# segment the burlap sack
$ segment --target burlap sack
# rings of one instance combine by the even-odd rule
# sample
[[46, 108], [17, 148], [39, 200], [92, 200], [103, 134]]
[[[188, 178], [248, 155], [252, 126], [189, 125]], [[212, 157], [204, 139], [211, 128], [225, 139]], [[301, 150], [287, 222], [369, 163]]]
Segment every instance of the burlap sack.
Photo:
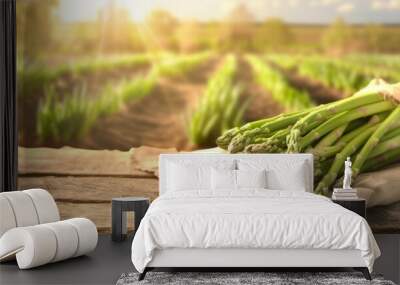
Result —
[[360, 197], [366, 199], [367, 203], [367, 207], [371, 207], [381, 205], [386, 205], [394, 203], [400, 201], [400, 163], [386, 169], [374, 172], [365, 173], [358, 176], [354, 182], [353, 188], [357, 188], [359, 198]]

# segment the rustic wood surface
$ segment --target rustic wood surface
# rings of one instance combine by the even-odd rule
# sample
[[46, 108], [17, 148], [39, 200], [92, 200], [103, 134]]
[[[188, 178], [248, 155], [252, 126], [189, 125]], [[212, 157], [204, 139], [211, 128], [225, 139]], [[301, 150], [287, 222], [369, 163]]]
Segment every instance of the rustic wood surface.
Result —
[[[59, 208], [62, 219], [77, 217], [86, 217], [92, 220], [97, 226], [100, 232], [111, 232], [111, 199], [115, 197], [142, 196], [153, 200], [158, 196], [157, 161], [159, 153], [169, 153], [177, 151], [173, 149], [163, 149], [144, 147], [133, 149], [127, 152], [103, 150], [88, 150], [65, 147], [60, 149], [42, 148], [25, 148], [19, 147], [19, 189], [38, 188], [45, 188], [53, 195]], [[400, 202], [390, 205], [370, 208], [367, 212], [367, 219], [375, 233], [400, 233]]]
[[65, 147], [59, 149], [49, 148], [27, 148], [19, 147], [19, 163], [18, 167], [20, 176], [27, 175], [62, 175], [85, 176], [89, 175], [96, 176], [115, 176], [138, 177], [154, 177], [154, 174], [137, 169], [131, 162], [131, 157], [135, 150], [131, 149], [130, 151], [124, 152], [116, 150], [88, 150]]
[[[53, 195], [60, 210], [61, 219], [77, 217], [86, 217], [92, 220], [101, 232], [111, 232], [111, 199], [115, 197], [142, 196], [154, 200], [158, 195], [158, 180], [155, 175], [158, 155], [164, 152], [170, 153], [177, 151], [173, 149], [164, 149], [141, 147], [127, 152], [103, 150], [88, 150], [65, 147], [59, 149], [45, 148], [27, 148], [19, 147], [19, 173], [18, 186], [20, 190], [32, 188], [42, 188], [47, 190]], [[128, 214], [128, 223], [132, 226], [132, 217]]]
[[153, 174], [158, 177], [158, 158], [160, 153], [175, 153], [178, 151], [174, 148], [163, 149], [161, 152], [159, 148], [152, 147], [142, 146], [135, 149], [130, 157], [131, 161], [130, 161], [133, 166], [138, 170]]
[[106, 233], [110, 233], [111, 231], [110, 224], [111, 226], [111, 203], [76, 203], [60, 202], [56, 202], [59, 208], [61, 219], [68, 219], [76, 217], [83, 217], [87, 218], [91, 220], [95, 223], [97, 227], [99, 232]]
[[[158, 196], [158, 180], [150, 178], [127, 178], [105, 177], [66, 177], [44, 176], [42, 177], [19, 177], [19, 189], [38, 188], [46, 189], [52, 194], [55, 199], [60, 211], [61, 219], [67, 219], [77, 217], [86, 217], [92, 220], [98, 228], [99, 232], [111, 233], [111, 199], [115, 197], [127, 197], [132, 196], [147, 197], [153, 200]], [[133, 222], [130, 222], [128, 217], [128, 224], [133, 225]]]
[[[100, 233], [111, 233], [111, 203], [76, 203], [60, 202], [56, 202], [59, 208], [61, 219], [68, 219], [78, 217], [83, 217], [88, 218], [96, 224], [97, 228]], [[134, 228], [134, 214], [135, 213], [131, 212], [127, 214], [127, 225], [128, 231], [132, 231]], [[76, 215], [79, 214], [79, 216]]]
[[89, 203], [95, 203], [110, 202], [112, 198], [116, 197], [139, 196], [149, 197], [151, 200], [158, 196], [158, 180], [155, 178], [130, 178], [108, 177], [73, 177], [42, 176], [38, 177], [19, 177], [19, 189], [38, 188], [47, 189], [52, 194], [56, 201], [64, 202]]

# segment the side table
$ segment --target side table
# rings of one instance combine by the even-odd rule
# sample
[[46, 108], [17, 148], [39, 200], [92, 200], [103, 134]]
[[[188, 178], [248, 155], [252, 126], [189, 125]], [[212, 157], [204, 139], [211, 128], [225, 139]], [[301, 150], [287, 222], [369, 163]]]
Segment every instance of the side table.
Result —
[[366, 201], [365, 199], [357, 198], [359, 199], [352, 200], [348, 200], [332, 199], [333, 202], [340, 205], [345, 208], [358, 214], [364, 218], [366, 218]]
[[126, 212], [130, 212], [133, 211], [135, 215], [135, 227], [134, 232], [138, 229], [140, 222], [144, 216], [150, 204], [150, 200], [148, 198], [140, 197], [123, 197], [119, 198], [112, 198], [112, 241], [121, 241], [125, 239], [127, 234], [127, 223]]

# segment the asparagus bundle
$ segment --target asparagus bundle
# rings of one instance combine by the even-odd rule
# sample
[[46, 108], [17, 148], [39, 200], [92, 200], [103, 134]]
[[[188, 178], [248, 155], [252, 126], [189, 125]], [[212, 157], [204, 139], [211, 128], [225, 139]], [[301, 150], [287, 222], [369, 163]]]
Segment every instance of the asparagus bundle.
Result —
[[290, 153], [305, 152], [314, 154], [316, 187], [315, 192], [327, 195], [343, 169], [343, 164], [348, 155], [354, 159], [353, 168], [354, 175], [364, 172], [378, 169], [400, 160], [400, 84], [389, 84], [381, 80], [373, 80], [370, 84], [350, 97], [331, 103], [314, 107], [301, 112], [288, 113], [248, 123], [242, 126], [231, 129], [227, 131], [216, 140], [218, 146], [232, 153], [242, 152], [253, 153]]

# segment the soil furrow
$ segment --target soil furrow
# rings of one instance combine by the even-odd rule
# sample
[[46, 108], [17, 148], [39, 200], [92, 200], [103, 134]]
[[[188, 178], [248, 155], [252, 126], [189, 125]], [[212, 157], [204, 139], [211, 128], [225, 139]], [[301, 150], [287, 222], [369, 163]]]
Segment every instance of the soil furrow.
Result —
[[242, 85], [243, 89], [242, 94], [243, 98], [251, 100], [249, 105], [245, 113], [244, 118], [246, 122], [268, 117], [274, 116], [283, 112], [283, 108], [279, 103], [274, 100], [271, 94], [256, 83], [254, 74], [248, 62], [242, 58], [239, 59], [239, 64], [237, 80]]
[[167, 78], [160, 79], [154, 91], [139, 101], [128, 103], [122, 111], [99, 120], [86, 137], [73, 146], [94, 149], [112, 149], [127, 150], [133, 147], [144, 145], [163, 148], [175, 147], [178, 149], [186, 149], [190, 148], [186, 135], [184, 118], [190, 107], [194, 106], [205, 87], [207, 79], [217, 67], [217, 60], [211, 60], [195, 69], [195, 72], [191, 72], [184, 78], [167, 79]]
[[343, 98], [344, 96], [340, 91], [330, 88], [326, 86], [320, 82], [307, 77], [301, 75], [297, 73], [296, 69], [286, 69], [273, 62], [269, 62], [270, 65], [284, 74], [292, 86], [298, 89], [307, 91], [310, 95], [313, 101], [317, 104], [323, 104], [332, 102]]
[[[66, 76], [59, 78], [54, 82], [51, 85], [57, 95], [58, 100], [62, 100], [65, 96], [70, 96], [75, 92], [81, 92], [84, 87], [85, 91], [84, 96], [88, 96], [88, 98], [95, 98], [101, 94], [106, 85], [116, 85], [123, 80], [128, 80], [142, 74], [147, 74], [150, 69], [150, 65], [128, 68], [124, 68], [102, 72], [103, 71], [96, 72], [80, 77]], [[36, 128], [37, 114], [41, 100], [45, 97], [45, 88], [35, 90], [31, 90], [29, 96], [18, 96], [18, 118], [20, 135], [19, 136], [19, 145], [29, 147], [40, 146], [44, 145], [37, 140]]]

